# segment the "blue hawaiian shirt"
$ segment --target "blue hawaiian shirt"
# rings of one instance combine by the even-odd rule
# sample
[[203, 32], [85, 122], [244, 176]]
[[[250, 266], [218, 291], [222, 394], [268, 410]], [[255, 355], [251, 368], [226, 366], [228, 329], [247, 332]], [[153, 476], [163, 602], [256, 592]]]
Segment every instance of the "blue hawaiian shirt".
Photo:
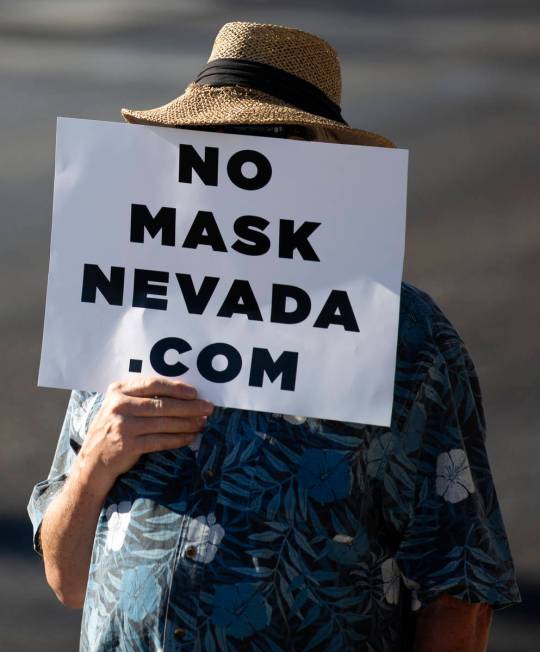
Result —
[[[394, 404], [391, 428], [217, 407], [200, 438], [188, 447], [144, 456], [130, 471], [119, 477], [102, 508], [95, 537], [81, 630], [81, 651], [162, 651], [203, 652], [248, 650], [254, 652], [362, 651], [382, 652], [411, 650], [415, 611], [444, 592], [470, 602], [486, 602], [498, 608], [520, 601], [511, 555], [486, 454], [484, 417], [477, 375], [464, 344], [443, 313], [427, 294], [404, 282], [402, 287]], [[60, 490], [103, 397], [99, 394], [73, 391], [49, 477], [35, 486], [29, 505], [38, 552], [40, 524], [47, 506]]]

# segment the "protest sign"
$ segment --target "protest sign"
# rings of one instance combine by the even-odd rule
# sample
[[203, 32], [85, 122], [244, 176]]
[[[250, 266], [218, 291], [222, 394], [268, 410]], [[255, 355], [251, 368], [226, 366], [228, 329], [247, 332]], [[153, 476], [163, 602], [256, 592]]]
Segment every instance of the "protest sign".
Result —
[[403, 150], [311, 142], [72, 119], [58, 118], [51, 253], [39, 385], [102, 392], [113, 380], [155, 374], [184, 379], [217, 405], [388, 426], [391, 420], [405, 227], [407, 152]]

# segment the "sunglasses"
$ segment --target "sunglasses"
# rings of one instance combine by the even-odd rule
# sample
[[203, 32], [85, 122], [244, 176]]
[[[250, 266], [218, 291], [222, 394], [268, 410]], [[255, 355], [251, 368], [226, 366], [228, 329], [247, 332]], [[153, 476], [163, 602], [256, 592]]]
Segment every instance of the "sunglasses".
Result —
[[196, 130], [245, 135], [250, 135], [283, 138], [295, 138], [305, 140], [312, 140], [313, 138], [310, 129], [302, 125], [276, 124], [246, 124], [230, 125], [227, 124], [223, 125], [187, 126], [176, 126], [176, 128], [183, 128]]

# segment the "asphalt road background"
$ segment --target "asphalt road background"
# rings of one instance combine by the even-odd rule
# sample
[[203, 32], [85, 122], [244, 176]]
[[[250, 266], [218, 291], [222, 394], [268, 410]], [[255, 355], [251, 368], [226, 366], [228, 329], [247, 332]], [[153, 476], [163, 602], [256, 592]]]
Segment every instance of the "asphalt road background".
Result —
[[534, 1], [446, 2], [435, 0], [268, 2], [220, 2], [216, 0], [0, 1], [0, 239], [1, 377], [0, 446], [0, 650], [60, 652], [77, 649], [79, 614], [61, 608], [45, 584], [39, 558], [33, 553], [25, 507], [33, 484], [47, 475], [68, 392], [36, 388], [48, 264], [56, 115], [120, 121], [119, 107], [146, 108], [162, 104], [179, 94], [206, 61], [216, 30], [227, 20], [253, 20], [296, 26], [322, 35], [336, 47], [342, 59], [344, 83], [343, 114], [350, 124], [385, 134], [410, 152], [408, 219], [405, 279], [425, 289], [437, 300], [462, 335], [476, 363], [482, 383], [489, 428], [488, 451], [518, 571], [525, 604], [496, 613], [490, 648], [492, 652], [536, 652], [540, 647], [540, 570], [538, 481], [540, 466], [539, 398], [540, 254], [540, 7]]

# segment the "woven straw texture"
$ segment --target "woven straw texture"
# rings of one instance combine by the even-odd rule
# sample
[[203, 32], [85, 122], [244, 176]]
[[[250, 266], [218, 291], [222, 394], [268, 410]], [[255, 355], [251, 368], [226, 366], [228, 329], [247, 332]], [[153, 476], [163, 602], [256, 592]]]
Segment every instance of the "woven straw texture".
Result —
[[339, 105], [341, 101], [341, 73], [339, 60], [335, 51], [328, 43], [316, 36], [300, 30], [272, 25], [241, 22], [232, 22], [224, 25], [218, 33], [209, 60], [224, 58], [244, 59], [274, 66], [308, 81], [319, 88], [335, 103]]
[[[184, 94], [157, 108], [145, 110], [122, 109], [122, 118], [131, 123], [167, 126], [195, 126], [235, 124], [295, 124], [327, 128], [324, 133], [335, 132], [332, 141], [387, 147], [395, 147], [393, 143], [383, 136], [362, 130], [349, 127], [340, 123], [302, 110], [290, 105], [279, 99], [254, 89], [241, 86], [211, 86], [191, 83], [186, 89]], [[221, 58], [233, 58], [246, 59], [278, 67], [306, 80], [320, 88], [335, 102], [339, 104], [341, 92], [341, 78], [339, 60], [333, 48], [317, 36], [295, 29], [272, 25], [243, 22], [232, 22], [223, 26], [217, 36], [209, 60]]]

